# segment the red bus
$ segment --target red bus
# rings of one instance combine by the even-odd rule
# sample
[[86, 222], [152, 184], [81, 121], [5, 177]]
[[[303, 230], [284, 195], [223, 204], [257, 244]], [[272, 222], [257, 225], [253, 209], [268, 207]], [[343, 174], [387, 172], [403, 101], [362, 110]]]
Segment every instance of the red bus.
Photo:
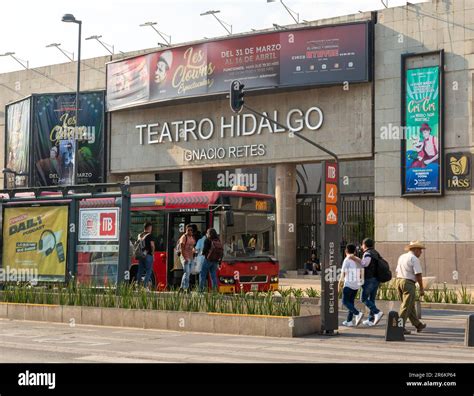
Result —
[[[180, 285], [183, 272], [177, 261], [175, 250], [176, 242], [183, 233], [187, 224], [195, 224], [201, 233], [205, 233], [208, 228], [215, 228], [224, 246], [224, 256], [217, 274], [219, 293], [278, 290], [279, 263], [276, 259], [275, 200], [273, 196], [256, 193], [237, 191], [214, 191], [206, 192], [148, 194], [132, 194], [131, 206], [130, 235], [133, 240], [142, 231], [145, 221], [153, 224], [152, 234], [156, 247], [154, 257], [152, 283], [154, 289], [163, 290]], [[89, 254], [78, 252], [78, 280], [88, 280], [81, 263], [92, 263]], [[136, 260], [132, 259], [130, 270], [130, 281], [135, 281], [138, 267]], [[101, 206], [105, 200], [81, 200], [81, 207], [94, 206], [100, 201]]]

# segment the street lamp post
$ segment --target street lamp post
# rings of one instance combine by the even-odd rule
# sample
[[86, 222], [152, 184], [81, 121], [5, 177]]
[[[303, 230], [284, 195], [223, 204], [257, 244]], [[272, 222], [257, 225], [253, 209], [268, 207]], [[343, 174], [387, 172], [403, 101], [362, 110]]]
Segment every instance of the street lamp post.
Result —
[[82, 21], [78, 20], [71, 14], [66, 14], [62, 17], [62, 21], [68, 23], [74, 23], [78, 24], [79, 28], [78, 33], [78, 47], [77, 70], [76, 100], [75, 113], [75, 122], [74, 145], [73, 177], [72, 182], [73, 186], [77, 184], [78, 162], [78, 144], [79, 112], [80, 81], [80, 75], [81, 53], [81, 35]]
[[217, 13], [220, 13], [220, 10], [210, 10], [200, 14], [200, 16], [212, 15], [226, 31], [227, 31], [228, 35], [232, 35], [232, 25], [227, 23], [221, 19], [216, 16]]
[[[280, 0], [280, 2], [292, 18], [298, 25], [299, 23], [299, 13], [296, 12], [288, 7], [283, 1], [284, 0]], [[276, 2], [276, 0], [267, 0], [267, 3], [271, 3]], [[296, 18], [295, 16], [296, 14]]]

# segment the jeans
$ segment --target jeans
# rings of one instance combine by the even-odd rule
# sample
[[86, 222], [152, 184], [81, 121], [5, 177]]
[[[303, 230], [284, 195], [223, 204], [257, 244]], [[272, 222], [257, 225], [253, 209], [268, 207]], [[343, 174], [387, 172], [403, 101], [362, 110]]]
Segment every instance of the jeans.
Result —
[[369, 308], [370, 312], [368, 319], [370, 321], [374, 321], [374, 315], [381, 311], [376, 307], [375, 302], [376, 297], [379, 284], [379, 281], [374, 277], [371, 278], [365, 279], [364, 283], [362, 287], [361, 301]]
[[192, 260], [185, 260], [181, 255], [180, 259], [183, 266], [183, 274], [180, 287], [183, 289], [189, 289], [190, 278], [191, 274]]
[[344, 287], [343, 289], [342, 298], [342, 302], [343, 304], [348, 310], [347, 322], [351, 322], [353, 319], [353, 315], [359, 315], [359, 312], [355, 307], [354, 303], [356, 295], [358, 291], [359, 290], [354, 290], [348, 287]]
[[143, 274], [144, 271], [145, 273], [144, 286], [147, 287], [149, 282], [150, 282], [153, 268], [153, 256], [148, 254], [147, 254], [145, 258], [146, 259], [141, 259], [139, 260], [137, 276], [137, 284], [141, 284], [141, 278]]
[[210, 272], [212, 287], [215, 291], [217, 288], [217, 272], [218, 262], [212, 262], [203, 257], [201, 270], [199, 276], [199, 285], [200, 291], [204, 291], [204, 289], [207, 285], [208, 272], [209, 274]]

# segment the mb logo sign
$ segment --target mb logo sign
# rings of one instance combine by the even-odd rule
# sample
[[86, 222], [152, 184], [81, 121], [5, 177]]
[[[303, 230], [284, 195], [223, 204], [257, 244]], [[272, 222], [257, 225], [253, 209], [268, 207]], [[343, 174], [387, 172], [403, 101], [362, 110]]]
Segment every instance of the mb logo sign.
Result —
[[79, 214], [79, 241], [118, 241], [119, 237], [119, 208], [98, 208], [96, 209], [80, 209]]
[[339, 218], [339, 171], [337, 162], [323, 162], [323, 166], [324, 176], [322, 185], [323, 187], [321, 208], [325, 221], [321, 221], [321, 255], [322, 265], [321, 288], [321, 332], [328, 335], [335, 334], [338, 328], [338, 311], [337, 270], [340, 266], [341, 258], [340, 246], [341, 238]]

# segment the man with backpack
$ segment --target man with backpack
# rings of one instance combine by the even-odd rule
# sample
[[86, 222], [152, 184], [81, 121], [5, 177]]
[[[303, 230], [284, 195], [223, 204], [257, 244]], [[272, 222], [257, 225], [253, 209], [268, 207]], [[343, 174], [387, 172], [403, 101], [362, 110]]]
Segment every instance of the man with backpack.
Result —
[[143, 273], [145, 272], [144, 286], [147, 287], [151, 279], [152, 272], [153, 268], [153, 257], [155, 249], [155, 244], [153, 240], [152, 234], [152, 223], [146, 222], [144, 225], [144, 231], [138, 235], [137, 240], [134, 245], [134, 254], [135, 258], [139, 261], [137, 275], [137, 284], [140, 284]]
[[[382, 274], [382, 276], [378, 276], [380, 271], [378, 272], [379, 262], [383, 262], [379, 266], [386, 270], [388, 266], [386, 262], [374, 248], [374, 241], [369, 238], [365, 238], [362, 243], [363, 256], [359, 263], [364, 269], [364, 281], [362, 288], [361, 301], [368, 307], [370, 311], [368, 319], [362, 322], [365, 326], [374, 326], [379, 323], [384, 314], [376, 306], [375, 301], [380, 281], [385, 282], [387, 277], [391, 278], [391, 274]], [[390, 273], [389, 268], [388, 271]]]
[[219, 264], [223, 257], [223, 246], [221, 242], [218, 237], [216, 230], [210, 227], [207, 232], [202, 253], [204, 257], [200, 274], [200, 279], [199, 283], [200, 291], [204, 291], [204, 289], [207, 285], [207, 279], [210, 272], [212, 287], [215, 291], [217, 288], [217, 269]]

